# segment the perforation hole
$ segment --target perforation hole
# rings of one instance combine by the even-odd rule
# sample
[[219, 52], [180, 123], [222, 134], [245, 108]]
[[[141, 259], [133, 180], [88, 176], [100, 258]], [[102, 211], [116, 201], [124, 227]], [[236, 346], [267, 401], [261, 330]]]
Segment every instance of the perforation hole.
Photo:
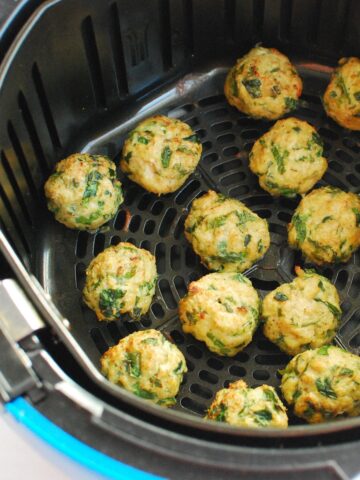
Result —
[[179, 345], [184, 343], [185, 339], [183, 334], [177, 330], [172, 330], [170, 333], [170, 335], [173, 340], [175, 344]]
[[245, 185], [241, 185], [231, 189], [229, 192], [229, 195], [233, 197], [235, 197], [247, 194], [250, 190], [249, 186]]
[[291, 221], [292, 215], [286, 212], [279, 211], [277, 215], [278, 219], [284, 222], [289, 223]]
[[262, 218], [268, 219], [269, 218], [273, 215], [272, 214], [271, 210], [265, 209], [260, 209], [255, 212]]
[[217, 123], [212, 125], [211, 128], [211, 130], [215, 133], [219, 133], [228, 130], [232, 128], [232, 122], [225, 121], [223, 122]]
[[187, 247], [185, 253], [185, 265], [191, 268], [195, 268], [198, 264], [199, 262], [198, 258], [194, 252], [190, 247]]
[[135, 322], [129, 321], [124, 321], [123, 324], [125, 328], [129, 335], [130, 334], [136, 332], [138, 330], [136, 325]]
[[347, 271], [343, 270], [341, 270], [338, 274], [335, 284], [338, 289], [340, 290], [344, 289], [347, 283], [348, 279], [348, 275]]
[[257, 355], [255, 358], [256, 363], [260, 364], [261, 365], [276, 365], [274, 366], [286, 364], [289, 360], [288, 356], [284, 354], [280, 354], [276, 355], [275, 354], [273, 355]]
[[343, 170], [343, 166], [337, 162], [335, 161], [331, 161], [330, 160], [329, 165], [330, 168], [338, 173], [342, 172]]
[[164, 203], [161, 201], [156, 201], [151, 208], [151, 213], [154, 215], [158, 215], [162, 212], [164, 207]]
[[151, 310], [155, 317], [161, 319], [165, 316], [165, 312], [162, 306], [158, 303], [154, 303], [151, 307]]
[[162, 238], [168, 235], [171, 229], [173, 221], [175, 218], [177, 213], [176, 209], [172, 208], [169, 208], [165, 214], [161, 222], [159, 230], [159, 234]]
[[207, 361], [207, 365], [211, 368], [219, 371], [223, 369], [224, 367], [224, 363], [220, 360], [216, 358], [209, 358]]
[[359, 294], [360, 288], [360, 273], [357, 273], [354, 277], [350, 288], [349, 291], [349, 295], [353, 298], [357, 298]]
[[147, 240], [143, 240], [140, 244], [140, 248], [142, 248], [150, 252], [151, 252], [151, 243]]
[[235, 138], [236, 137], [232, 134], [226, 134], [222, 135], [221, 134], [218, 138], [217, 136], [217, 141], [219, 144], [223, 144], [230, 143], [234, 142]]
[[352, 174], [350, 174], [346, 176], [346, 178], [352, 186], [356, 187], [360, 186], [360, 179], [354, 175]]
[[268, 340], [266, 339], [259, 339], [257, 343], [258, 348], [267, 352], [276, 352], [278, 351], [278, 347]]
[[139, 215], [134, 215], [131, 219], [130, 223], [129, 224], [129, 230], [133, 233], [137, 232], [139, 229], [141, 222], [141, 216]]
[[203, 151], [204, 152], [205, 152], [211, 149], [212, 147], [212, 143], [209, 141], [207, 141], [202, 143]]
[[202, 358], [203, 354], [201, 350], [201, 349], [194, 345], [189, 345], [186, 349], [187, 353], [193, 358], [198, 360], [198, 359]]
[[117, 215], [114, 225], [115, 229], [118, 230], [122, 230], [129, 225], [128, 224], [128, 223], [131, 217], [129, 212], [125, 210], [120, 210]]
[[149, 317], [148, 316], [144, 316], [140, 318], [140, 324], [145, 328], [150, 328], [152, 324], [152, 323]]
[[[284, 226], [273, 223], [270, 223], [269, 225], [269, 229], [271, 233], [277, 234], [283, 237], [287, 237], [287, 230]], [[258, 211], [257, 213], [259, 213]]]
[[178, 222], [174, 230], [174, 238], [178, 240], [179, 239], [184, 236], [184, 224], [186, 217], [185, 215], [184, 215], [180, 217]]
[[343, 141], [343, 145], [350, 149], [351, 150], [355, 153], [359, 153], [360, 151], [360, 144], [354, 141], [353, 139], [349, 138], [344, 138]]
[[89, 239], [90, 236], [88, 232], [84, 231], [80, 231], [78, 235], [76, 247], [76, 256], [79, 258], [83, 258], [86, 256], [88, 243]]
[[[353, 331], [360, 325], [360, 310], [356, 310], [345, 323], [341, 326], [340, 331], [341, 336], [346, 337], [350, 336]], [[342, 307], [343, 310], [343, 304], [341, 307]]]
[[206, 370], [201, 370], [199, 373], [199, 378], [204, 381], [211, 384], [215, 384], [218, 383], [219, 379], [220, 378], [216, 375]]
[[178, 205], [184, 204], [184, 203], [193, 198], [193, 195], [195, 191], [199, 188], [201, 184], [198, 180], [191, 180], [186, 186], [180, 193], [176, 196], [175, 201]]
[[111, 239], [111, 245], [115, 246], [119, 244], [121, 242], [121, 238], [118, 236], [113, 236]]
[[[215, 175], [217, 175], [228, 172], [235, 169], [239, 168], [241, 165], [239, 161], [240, 160], [233, 160], [231, 161], [225, 162], [219, 165], [212, 168], [211, 172]], [[245, 178], [245, 174], [241, 174], [243, 175], [243, 179]]]
[[240, 133], [241, 137], [247, 140], [254, 139], [255, 139], [260, 136], [260, 134], [259, 130], [255, 129], [251, 129], [249, 130], [245, 130]]
[[268, 204], [269, 205], [274, 203], [274, 199], [270, 196], [254, 196], [254, 197], [246, 199], [246, 201], [245, 202], [248, 207], [259, 206], [264, 204]]
[[118, 327], [115, 322], [110, 322], [108, 323], [107, 324], [107, 330], [109, 331], [110, 335], [116, 345], [118, 343], [121, 337], [120, 331], [119, 331]]
[[245, 368], [236, 365], [232, 365], [231, 367], [230, 365], [229, 372], [230, 374], [237, 377], [243, 377], [246, 375], [246, 371]]
[[347, 163], [351, 163], [353, 160], [353, 158], [348, 153], [343, 150], [338, 149], [337, 151], [336, 149], [336, 154], [339, 159]]
[[250, 358], [248, 353], [244, 352], [239, 352], [234, 358], [234, 360], [236, 360], [242, 363], [245, 363], [250, 360], [248, 359]]
[[217, 108], [219, 109], [212, 110], [208, 112], [205, 113], [204, 117], [205, 117], [207, 121], [211, 121], [213, 119], [223, 117], [227, 115], [228, 114], [228, 110], [225, 108]]
[[155, 252], [156, 261], [157, 267], [157, 272], [162, 275], [165, 271], [166, 267], [165, 261], [166, 251], [165, 245], [166, 244], [160, 243], [156, 245]]
[[104, 250], [105, 244], [105, 235], [101, 233], [99, 233], [95, 236], [94, 247], [94, 252], [93, 250], [94, 256], [96, 256], [101, 252]]
[[145, 193], [141, 198], [138, 204], [138, 209], [142, 211], [146, 210], [149, 206], [153, 198], [153, 197], [151, 194], [147, 193]]
[[302, 107], [296, 111], [296, 113], [298, 116], [315, 118], [316, 116], [317, 118], [317, 112], [314, 111], [308, 108]]
[[183, 278], [179, 276], [176, 276], [174, 279], [174, 284], [180, 298], [184, 297], [187, 292], [187, 289], [186, 284]]
[[149, 235], [153, 234], [155, 229], [156, 225], [155, 221], [151, 220], [146, 220], [144, 227], [144, 233], [147, 235]]
[[90, 331], [90, 335], [94, 343], [98, 350], [101, 355], [107, 351], [108, 347], [107, 343], [104, 338], [102, 332], [97, 328], [92, 328]]
[[181, 269], [181, 249], [178, 245], [174, 245], [171, 247], [170, 256], [171, 268], [176, 271]]
[[177, 303], [174, 298], [168, 281], [164, 279], [161, 279], [159, 283], [159, 288], [168, 309], [174, 309], [177, 307]]
[[216, 104], [217, 103], [223, 102], [225, 99], [224, 95], [215, 95], [217, 96], [213, 96], [207, 97], [198, 101], [198, 104], [203, 107], [204, 107]]
[[265, 370], [255, 370], [253, 373], [253, 377], [257, 380], [265, 381], [269, 379], [270, 378], [270, 374]]
[[360, 333], [359, 333], [353, 337], [350, 341], [349, 343], [350, 347], [355, 349], [360, 347]]
[[138, 193], [137, 187], [131, 187], [131, 186], [124, 190], [124, 204], [128, 206], [132, 205], [137, 195], [137, 191]]
[[189, 411], [198, 415], [203, 415], [205, 411], [206, 407], [203, 405], [199, 403], [188, 397], [183, 397], [180, 402], [182, 407]]
[[211, 398], [212, 398], [213, 395], [212, 391], [198, 384], [192, 384], [190, 387], [190, 391], [194, 394], [198, 396], [207, 400]]
[[211, 153], [209, 154], [204, 156], [202, 160], [204, 163], [205, 164], [210, 164], [216, 162], [219, 158], [217, 153]]
[[75, 270], [76, 288], [81, 291], [82, 291], [85, 285], [86, 273], [86, 265], [81, 262], [76, 264]]

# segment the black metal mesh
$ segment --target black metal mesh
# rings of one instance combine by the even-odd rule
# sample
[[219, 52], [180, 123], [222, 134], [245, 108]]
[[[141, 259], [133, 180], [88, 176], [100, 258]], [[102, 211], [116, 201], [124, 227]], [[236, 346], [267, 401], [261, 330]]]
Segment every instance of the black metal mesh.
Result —
[[[160, 108], [159, 112], [180, 118], [192, 126], [203, 143], [203, 154], [199, 167], [182, 188], [173, 194], [158, 197], [145, 191], [123, 177], [125, 200], [114, 220], [96, 234], [69, 231], [49, 219], [43, 230], [47, 258], [40, 258], [42, 280], [61, 310], [70, 320], [75, 337], [97, 365], [101, 354], [121, 338], [137, 329], [152, 328], [159, 329], [172, 339], [185, 355], [189, 371], [179, 393], [177, 407], [201, 416], [209, 405], [216, 391], [241, 377], [252, 387], [265, 383], [275, 386], [279, 385], [279, 371], [290, 359], [274, 345], [264, 338], [259, 328], [252, 343], [242, 352], [231, 359], [217, 356], [208, 351], [204, 344], [183, 333], [177, 315], [178, 300], [185, 295], [189, 283], [207, 273], [185, 239], [182, 226], [192, 201], [210, 188], [239, 199], [268, 221], [271, 234], [271, 247], [263, 259], [246, 273], [262, 296], [279, 285], [292, 279], [295, 265], [305, 265], [300, 254], [287, 246], [287, 225], [299, 200], [275, 199], [259, 188], [257, 179], [248, 169], [248, 154], [255, 140], [271, 127], [271, 123], [248, 118], [228, 105], [221, 93], [224, 75], [223, 70], [211, 76], [192, 92], [185, 105], [175, 95], [170, 106]], [[139, 322], [131, 322], [129, 318], [110, 323], [98, 322], [94, 313], [82, 304], [81, 293], [84, 284], [86, 267], [94, 256], [110, 245], [114, 245], [121, 241], [127, 241], [149, 250], [156, 255], [159, 278], [157, 289], [149, 314], [141, 318]], [[293, 115], [316, 125], [325, 143], [325, 153], [329, 161], [329, 168], [319, 185], [332, 184], [346, 190], [358, 191], [360, 183], [360, 134], [344, 130], [325, 116], [318, 93], [324, 89], [325, 76], [320, 83], [311, 72], [304, 69], [300, 72], [304, 79], [305, 90], [300, 107]], [[338, 339], [346, 348], [358, 351], [360, 344], [360, 301], [358, 297], [360, 281], [360, 255], [356, 252], [347, 264], [316, 269], [334, 282], [339, 291], [342, 303], [343, 317]], [[92, 153], [110, 153], [116, 149], [115, 159], [118, 163], [120, 148], [125, 132], [118, 136], [92, 148]]]

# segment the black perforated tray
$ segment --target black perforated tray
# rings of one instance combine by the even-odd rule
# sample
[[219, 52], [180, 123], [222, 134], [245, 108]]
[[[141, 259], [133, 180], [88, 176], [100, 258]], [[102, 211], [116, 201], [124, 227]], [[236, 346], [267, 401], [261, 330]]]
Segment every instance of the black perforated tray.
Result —
[[[177, 314], [177, 302], [186, 292], [189, 283], [207, 273], [185, 239], [183, 232], [183, 224], [192, 201], [210, 188], [240, 200], [268, 221], [271, 234], [271, 246], [263, 260], [246, 272], [261, 296], [293, 278], [294, 265], [304, 265], [300, 254], [287, 246], [287, 225], [299, 200], [275, 199], [259, 188], [257, 179], [248, 169], [248, 154], [255, 140], [270, 127], [273, 123], [250, 119], [227, 104], [222, 92], [226, 69], [219, 68], [209, 72], [188, 76], [155, 97], [144, 100], [143, 105], [135, 105], [119, 118], [110, 120], [108, 125], [103, 124], [98, 137], [88, 139], [85, 135], [73, 149], [107, 154], [118, 161], [125, 134], [141, 119], [156, 112], [180, 118], [192, 126], [202, 141], [203, 153], [199, 167], [180, 190], [173, 194], [158, 197], [143, 190], [119, 174], [125, 191], [125, 200], [116, 217], [109, 225], [95, 234], [71, 231], [55, 223], [49, 214], [45, 214], [43, 226], [39, 233], [37, 268], [42, 283], [62, 312], [71, 322], [73, 335], [98, 367], [100, 355], [121, 338], [138, 329], [157, 328], [172, 338], [186, 357], [189, 371], [180, 390], [176, 407], [201, 416], [209, 405], [216, 391], [241, 377], [252, 387], [263, 383], [279, 386], [278, 369], [283, 368], [289, 358], [263, 337], [260, 327], [251, 344], [234, 358], [219, 357], [208, 351], [205, 345], [182, 332]], [[94, 313], [82, 304], [81, 293], [84, 283], [84, 272], [91, 259], [106, 247], [120, 241], [127, 241], [149, 250], [156, 255], [159, 280], [150, 313], [137, 322], [131, 322], [127, 319], [109, 323], [97, 321]], [[293, 115], [309, 122], [317, 128], [325, 143], [325, 154], [329, 162], [329, 168], [319, 185], [329, 184], [358, 193], [360, 184], [360, 133], [346, 131], [327, 118], [321, 105], [320, 94], [324, 89], [329, 77], [313, 65], [310, 70], [300, 62], [298, 67], [304, 80], [304, 93], [301, 100], [301, 107]], [[360, 254], [356, 253], [347, 264], [318, 268], [319, 272], [333, 281], [339, 291], [342, 303], [343, 317], [337, 341], [350, 351], [359, 352], [360, 340]], [[127, 210], [132, 216], [127, 228]]]

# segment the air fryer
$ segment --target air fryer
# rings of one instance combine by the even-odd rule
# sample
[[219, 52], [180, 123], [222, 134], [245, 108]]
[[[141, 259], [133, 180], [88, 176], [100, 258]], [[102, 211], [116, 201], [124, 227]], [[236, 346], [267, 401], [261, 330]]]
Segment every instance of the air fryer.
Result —
[[[360, 56], [360, 4], [350, 0], [151, 0], [55, 0], [43, 2], [24, 1], [13, 11], [7, 2], [1, 2], [4, 18], [1, 31], [0, 106], [0, 245], [2, 253], [0, 295], [0, 392], [5, 403], [23, 398], [49, 420], [96, 450], [147, 472], [175, 479], [236, 478], [333, 479], [353, 478], [359, 471], [360, 417], [310, 426], [290, 415], [291, 426], [286, 430], [236, 428], [202, 419], [217, 390], [242, 377], [251, 386], [267, 384], [279, 387], [279, 372], [290, 359], [257, 332], [253, 342], [234, 358], [217, 357], [191, 336], [183, 334], [177, 314], [178, 300], [185, 295], [189, 283], [206, 273], [184, 236], [183, 227], [191, 202], [209, 188], [238, 199], [270, 223], [271, 246], [266, 256], [246, 273], [262, 296], [294, 276], [294, 265], [307, 266], [300, 254], [288, 248], [286, 228], [299, 199], [273, 198], [259, 188], [257, 179], [248, 169], [248, 154], [255, 140], [273, 124], [265, 121], [255, 120], [230, 107], [223, 95], [224, 78], [231, 64], [257, 43], [280, 49], [296, 65], [305, 87], [295, 116], [314, 125], [324, 140], [329, 167], [319, 185], [330, 184], [352, 192], [360, 192], [360, 133], [345, 130], [326, 116], [320, 100], [339, 57]], [[188, 122], [200, 137], [204, 152], [197, 170], [177, 192], [158, 197], [145, 191], [118, 172], [126, 197], [115, 218], [94, 233], [73, 231], [57, 223], [47, 210], [42, 186], [57, 161], [76, 151], [109, 155], [118, 165], [123, 141], [129, 131], [141, 120], [153, 114], [163, 114]], [[155, 253], [159, 278], [150, 312], [138, 321], [99, 322], [82, 301], [86, 265], [103, 249], [120, 241], [130, 242]], [[178, 346], [186, 358], [189, 371], [181, 387], [175, 408], [165, 409], [151, 404], [106, 381], [99, 371], [99, 356], [129, 333], [146, 327], [159, 329]], [[354, 353], [360, 353], [360, 253], [355, 253], [349, 262], [317, 269], [339, 288], [343, 313], [342, 322], [335, 343]]]

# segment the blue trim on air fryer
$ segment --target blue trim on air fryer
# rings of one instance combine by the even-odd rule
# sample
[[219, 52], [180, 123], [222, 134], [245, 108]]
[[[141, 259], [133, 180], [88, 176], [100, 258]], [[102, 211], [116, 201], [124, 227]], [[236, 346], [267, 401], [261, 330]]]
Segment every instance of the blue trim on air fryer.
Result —
[[119, 480], [164, 480], [163, 477], [159, 477], [134, 468], [109, 457], [102, 453], [90, 447], [64, 431], [53, 423], [40, 413], [25, 400], [20, 397], [4, 405], [5, 409], [15, 417], [18, 421], [24, 425], [50, 445], [69, 457], [90, 469], [109, 478]]

